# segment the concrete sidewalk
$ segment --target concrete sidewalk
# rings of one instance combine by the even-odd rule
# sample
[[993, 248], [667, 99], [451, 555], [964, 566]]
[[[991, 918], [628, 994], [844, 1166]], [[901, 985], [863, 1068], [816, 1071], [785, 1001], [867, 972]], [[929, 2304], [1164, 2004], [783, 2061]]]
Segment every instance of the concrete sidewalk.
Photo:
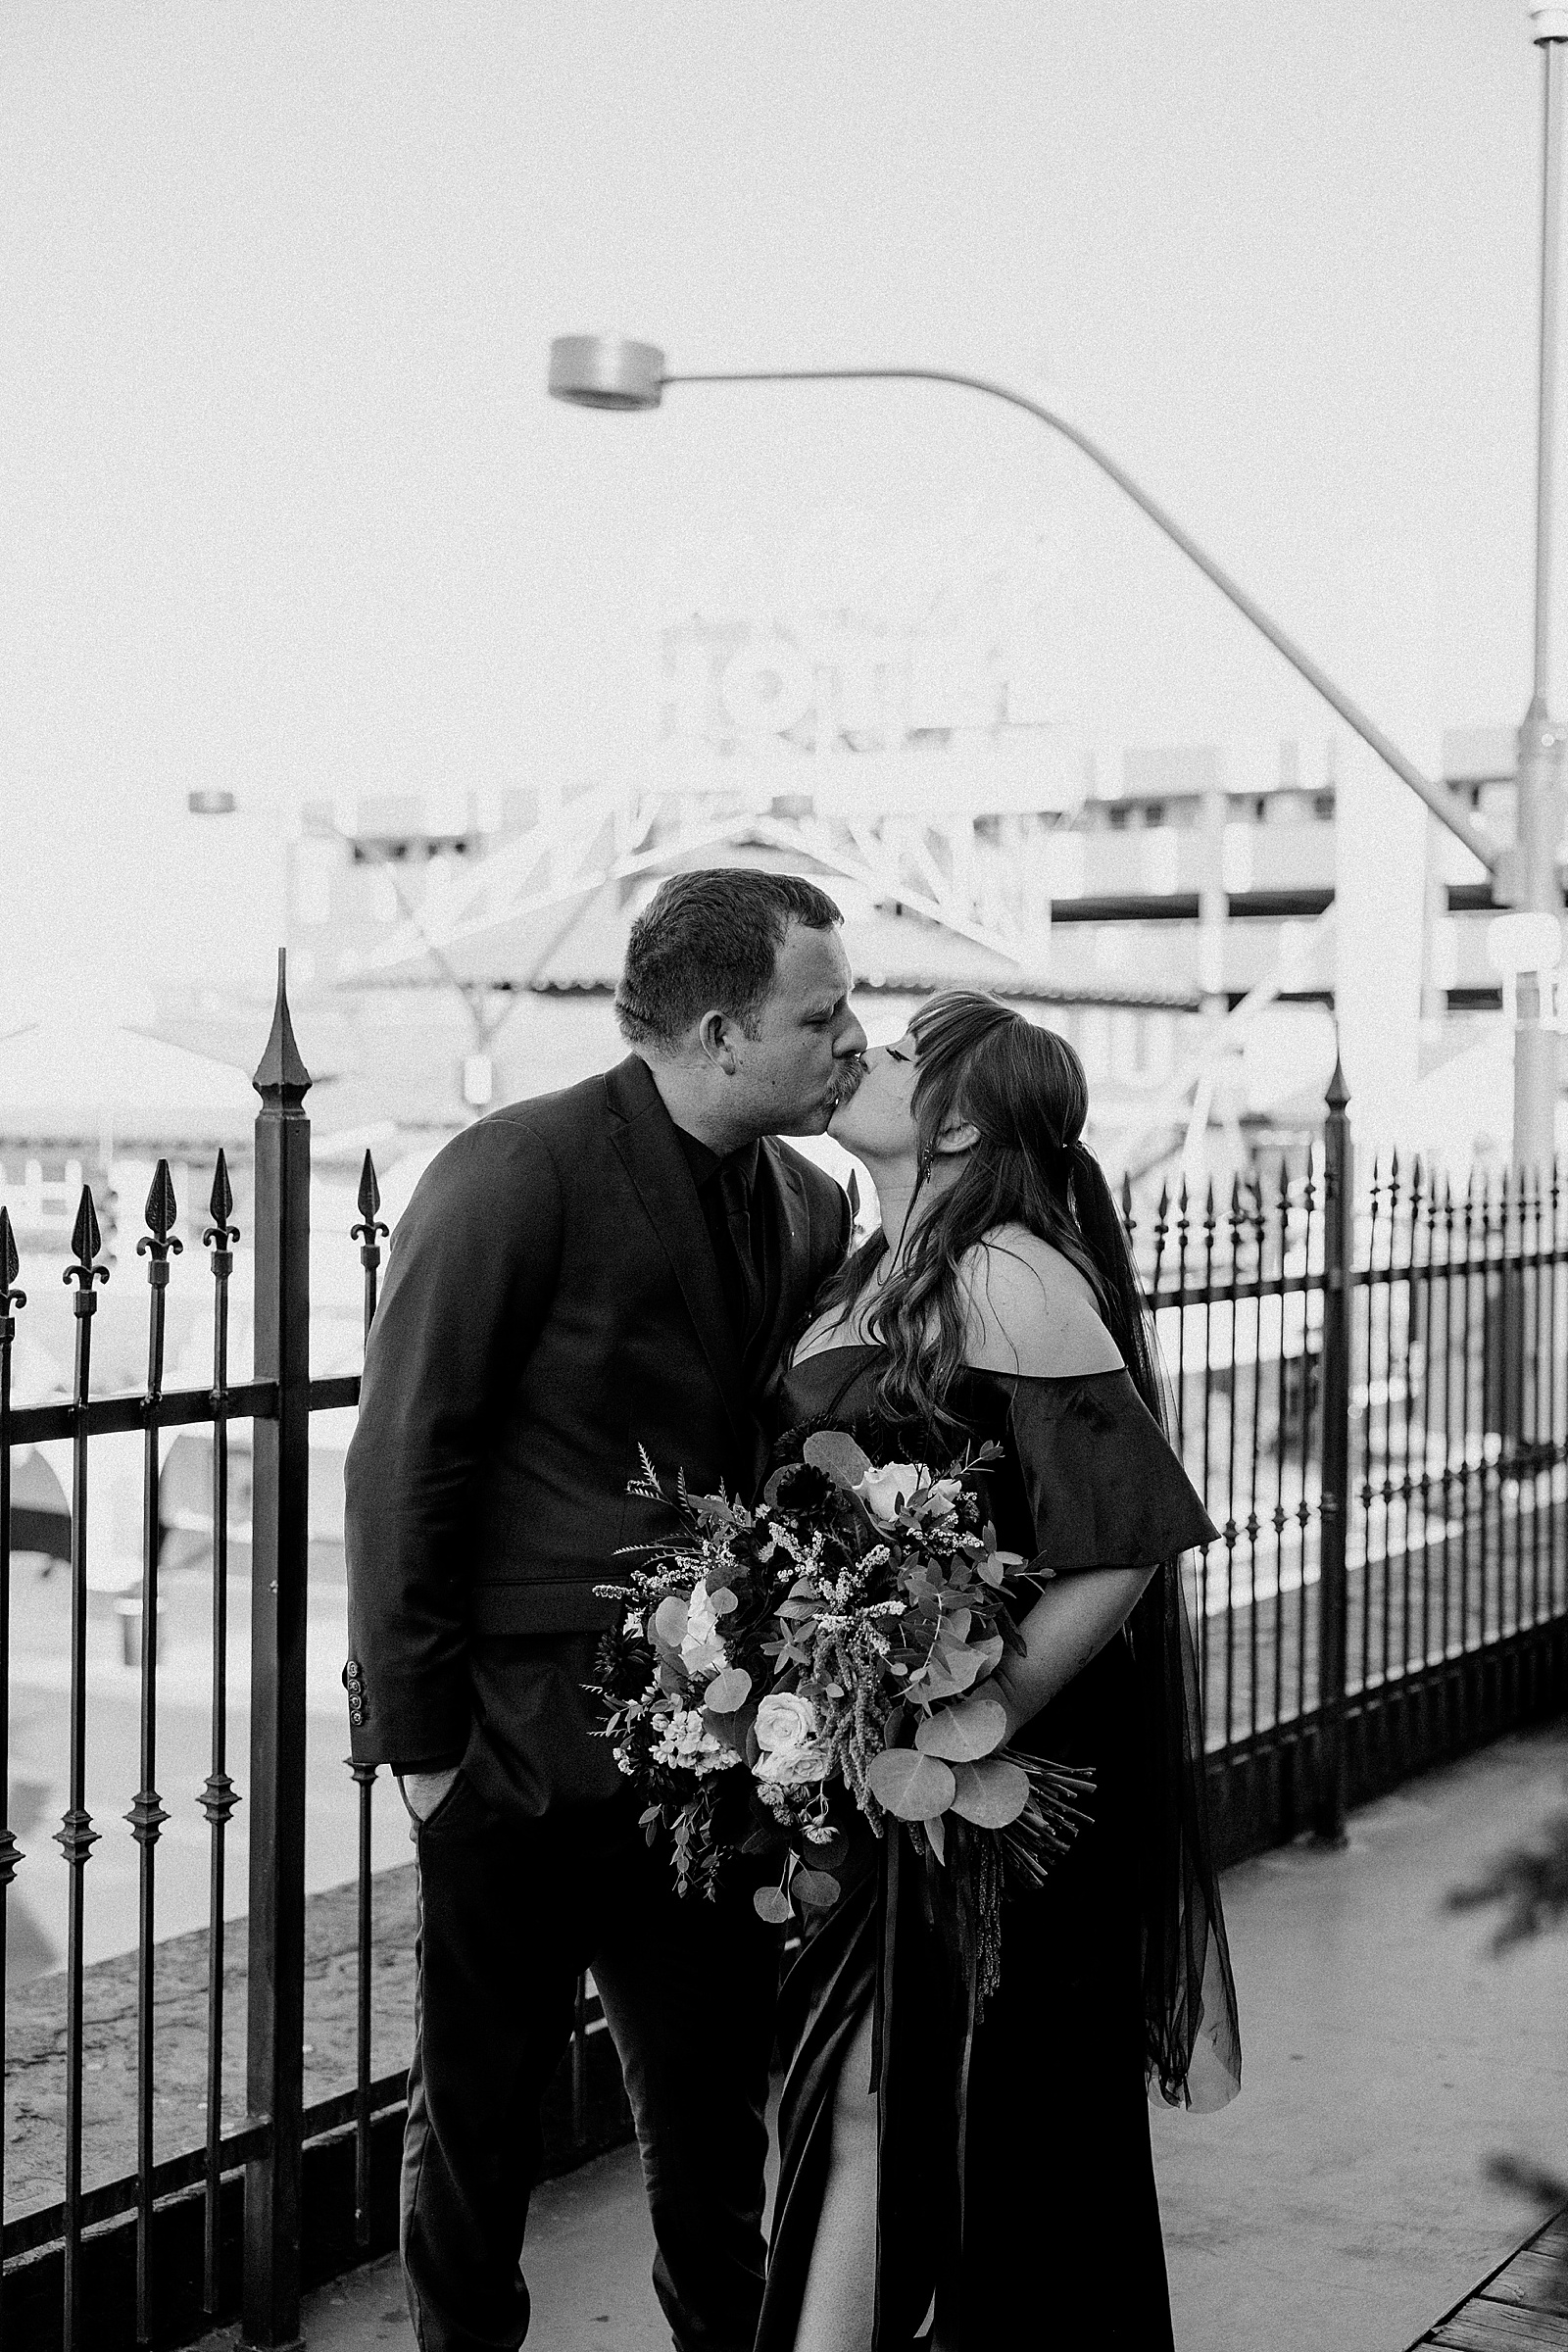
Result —
[[[1568, 1724], [1510, 1739], [1355, 1814], [1348, 1851], [1323, 1853], [1305, 1842], [1248, 1862], [1226, 1875], [1225, 1893], [1242, 2008], [1246, 2089], [1220, 2116], [1155, 2115], [1154, 2142], [1180, 2352], [1402, 2352], [1518, 2244], [1541, 2216], [1486, 2182], [1485, 2159], [1501, 2150], [1562, 2173], [1568, 2164], [1568, 1936], [1547, 1936], [1498, 1961], [1489, 1955], [1492, 1914], [1446, 1914], [1445, 1891], [1472, 1880], [1502, 1847], [1528, 1838], [1568, 1789]], [[652, 2246], [634, 2150], [625, 2149], [540, 2188], [530, 2224], [528, 2267], [536, 2314], [529, 2340], [544, 2352], [668, 2352], [649, 2279]], [[386, 2260], [311, 2297], [305, 2326], [311, 2352], [413, 2351], [397, 2266]], [[231, 2343], [232, 2331], [208, 2339], [207, 2352]]]

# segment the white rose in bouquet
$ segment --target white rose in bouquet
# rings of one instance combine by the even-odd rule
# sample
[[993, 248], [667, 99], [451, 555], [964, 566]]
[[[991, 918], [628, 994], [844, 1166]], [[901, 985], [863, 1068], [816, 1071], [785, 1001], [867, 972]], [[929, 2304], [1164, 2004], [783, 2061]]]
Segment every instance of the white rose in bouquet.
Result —
[[799, 1694], [772, 1692], [762, 1698], [754, 1725], [761, 1754], [755, 1770], [758, 1781], [787, 1785], [808, 1783], [823, 1780], [829, 1765], [828, 1751], [820, 1744], [817, 1713], [809, 1701]]
[[874, 1523], [881, 1529], [891, 1528], [899, 1510], [916, 1499], [922, 1489], [931, 1486], [930, 1474], [925, 1468], [903, 1462], [893, 1462], [869, 1467], [852, 1490], [864, 1503]]

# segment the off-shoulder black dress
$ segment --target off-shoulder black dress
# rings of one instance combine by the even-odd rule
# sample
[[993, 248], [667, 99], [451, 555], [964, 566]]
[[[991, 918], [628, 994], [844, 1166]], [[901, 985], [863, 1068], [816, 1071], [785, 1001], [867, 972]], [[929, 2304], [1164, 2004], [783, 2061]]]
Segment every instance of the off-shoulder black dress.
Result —
[[[1219, 2105], [1236, 2088], [1240, 2067], [1234, 1989], [1206, 1831], [1198, 1691], [1176, 1560], [1215, 1532], [1126, 1371], [1049, 1379], [967, 1371], [952, 1403], [974, 1439], [1001, 1441], [988, 1494], [1001, 1544], [1061, 1576], [1131, 1565], [1158, 1567], [1126, 1626], [1024, 1730], [1017, 1746], [1096, 1772], [1091, 1823], [1040, 1890], [1010, 1883], [1004, 1903], [1001, 1984], [978, 2016], [907, 1834], [863, 1838], [843, 1897], [794, 1963], [783, 1992], [781, 2038], [790, 2058], [780, 2112], [780, 2175], [758, 2352], [792, 2352], [826, 2179], [839, 2064], [872, 2008], [879, 2115], [876, 2352], [905, 2352], [936, 2296], [935, 2343], [945, 2352], [1118, 2347], [1169, 2352], [1171, 2322], [1150, 2141], [1148, 2091], [1179, 2104]], [[851, 1428], [875, 1458], [951, 1460], [956, 1446], [882, 1418], [874, 1396], [882, 1350], [863, 1344], [819, 1351], [784, 1373], [776, 1396], [784, 1454], [808, 1427]]]

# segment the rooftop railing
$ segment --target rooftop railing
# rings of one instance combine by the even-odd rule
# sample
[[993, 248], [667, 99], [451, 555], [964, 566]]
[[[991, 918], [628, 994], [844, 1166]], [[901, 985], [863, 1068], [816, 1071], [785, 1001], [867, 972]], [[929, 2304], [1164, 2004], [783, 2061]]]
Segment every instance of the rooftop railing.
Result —
[[[344, 2260], [388, 2240], [404, 2074], [373, 2046], [378, 1874], [372, 1869], [376, 1769], [351, 1765], [339, 1786], [355, 1850], [352, 2076], [306, 2099], [307, 1679], [312, 1419], [358, 1403], [359, 1375], [311, 1376], [310, 1078], [295, 1044], [281, 975], [271, 1033], [256, 1075], [253, 1376], [231, 1378], [229, 1317], [239, 1234], [229, 1171], [219, 1153], [201, 1233], [210, 1286], [210, 1381], [166, 1384], [166, 1324], [180, 1212], [167, 1161], [157, 1165], [136, 1249], [148, 1280], [146, 1382], [134, 1395], [94, 1395], [91, 1358], [105, 1255], [91, 1190], [79, 1194], [66, 1266], [74, 1343], [70, 1396], [23, 1405], [12, 1397], [13, 1347], [26, 1302], [10, 1217], [0, 1205], [0, 1727], [12, 1755], [12, 1455], [42, 1444], [70, 1448], [69, 1630], [59, 1685], [67, 1764], [59, 1845], [67, 1876], [60, 2029], [46, 2055], [59, 2194], [29, 2188], [5, 2211], [0, 2345], [89, 2350], [175, 2341], [238, 2307], [249, 2345], [297, 2342], [303, 2251], [321, 2197], [342, 2201]], [[1308, 1828], [1339, 1838], [1347, 1804], [1568, 1696], [1568, 1249], [1559, 1171], [1454, 1186], [1396, 1159], [1355, 1181], [1345, 1089], [1336, 1073], [1321, 1140], [1217, 1194], [1166, 1193], [1141, 1220], [1123, 1200], [1169, 1374], [1173, 1435], [1220, 1534], [1187, 1562], [1220, 1851], [1233, 1858]], [[141, 1438], [139, 1584], [133, 1601], [137, 1748], [125, 1818], [135, 1849], [134, 2166], [93, 2178], [84, 2095], [98, 2044], [85, 2010], [98, 1822], [88, 1810], [95, 1674], [88, 1643], [95, 1468], [106, 1439]], [[170, 1433], [194, 1429], [210, 1443], [208, 1773], [199, 1789], [160, 1792], [160, 1582], [167, 1565], [161, 1491]], [[160, 2110], [159, 1848], [171, 1822], [208, 1844], [202, 2128]], [[232, 1680], [245, 1641], [231, 1617], [232, 1453], [250, 1438], [249, 1658], [242, 1743], [231, 1739]], [[590, 1984], [581, 1983], [563, 2100], [564, 2157], [592, 2146], [589, 2077], [610, 2046]], [[368, 1152], [344, 1249], [359, 1244], [368, 1333], [388, 1231]], [[245, 1917], [228, 1917], [229, 1838], [243, 1802], [249, 1886]], [[0, 1887], [50, 1865], [0, 1827]], [[244, 2113], [225, 2112], [224, 2052], [239, 2033], [244, 2054]], [[243, 1946], [244, 2020], [225, 2007]], [[313, 2150], [338, 2160], [307, 2187]]]

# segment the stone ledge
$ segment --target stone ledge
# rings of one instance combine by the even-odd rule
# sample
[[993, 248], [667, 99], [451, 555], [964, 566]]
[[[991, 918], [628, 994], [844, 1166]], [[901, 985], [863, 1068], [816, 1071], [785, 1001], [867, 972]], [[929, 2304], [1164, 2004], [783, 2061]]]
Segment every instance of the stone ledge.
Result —
[[[59, 1970], [16, 1989], [7, 2006], [6, 2220], [59, 2201], [64, 2181], [66, 1976]], [[83, 1976], [83, 2183], [90, 2189], [135, 2170], [136, 2021], [137, 1954], [130, 1952], [88, 1967]], [[204, 1929], [159, 1942], [155, 1950], [155, 2147], [160, 2162], [204, 2144], [207, 2115], [208, 1932]], [[307, 2107], [352, 2087], [357, 2075], [358, 1898], [353, 1883], [306, 1898], [305, 2097]], [[412, 2051], [415, 1973], [416, 1871], [412, 1862], [373, 1877], [372, 2078], [405, 2071]], [[245, 2117], [246, 1919], [224, 1922], [222, 2120], [225, 2131], [235, 2131]]]

